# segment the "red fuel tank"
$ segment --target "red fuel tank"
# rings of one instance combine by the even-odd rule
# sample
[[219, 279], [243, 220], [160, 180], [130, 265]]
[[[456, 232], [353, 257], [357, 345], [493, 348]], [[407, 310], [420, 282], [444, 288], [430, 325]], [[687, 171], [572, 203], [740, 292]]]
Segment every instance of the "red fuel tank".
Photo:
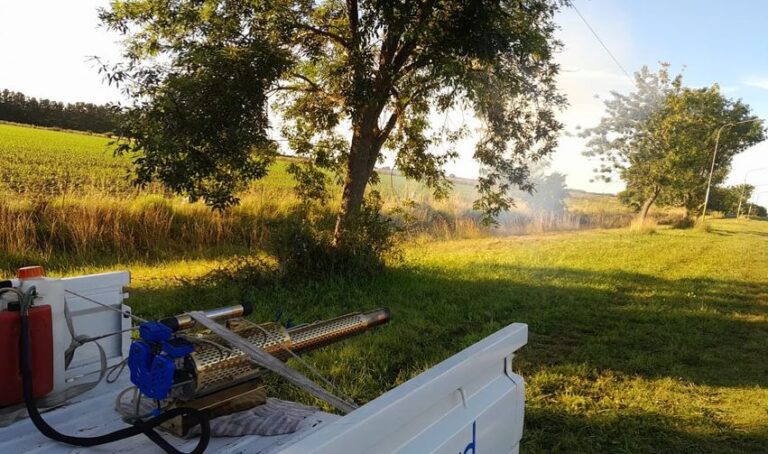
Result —
[[[2, 311], [0, 315], [0, 391], [0, 406], [12, 405], [23, 401], [19, 346], [20, 330], [20, 313], [16, 311]], [[42, 397], [53, 389], [53, 352], [51, 306], [44, 305], [29, 308], [29, 324], [31, 348], [31, 365], [33, 377], [33, 393], [36, 398]]]

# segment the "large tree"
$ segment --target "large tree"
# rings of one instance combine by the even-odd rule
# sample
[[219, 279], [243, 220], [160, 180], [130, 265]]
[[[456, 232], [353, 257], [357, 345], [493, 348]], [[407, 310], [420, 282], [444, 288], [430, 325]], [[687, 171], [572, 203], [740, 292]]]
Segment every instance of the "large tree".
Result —
[[635, 76], [636, 90], [629, 94], [612, 92], [612, 97], [605, 102], [606, 114], [596, 127], [586, 130], [583, 135], [588, 138], [586, 155], [599, 158], [600, 164], [596, 171], [599, 178], [608, 181], [617, 176], [626, 183], [626, 189], [620, 196], [621, 200], [639, 210], [642, 221], [653, 204], [685, 207], [689, 212], [700, 209], [703, 201], [718, 131], [724, 125], [733, 124], [723, 129], [719, 142], [712, 181], [714, 185], [720, 184], [728, 174], [733, 156], [765, 139], [763, 127], [757, 122], [735, 124], [756, 119], [751, 113], [749, 106], [738, 100], [730, 100], [722, 95], [717, 85], [696, 89], [684, 87], [681, 74], [670, 79], [668, 64], [663, 64], [657, 74], [644, 67]]
[[[565, 102], [554, 86], [558, 67], [552, 60], [559, 43], [555, 40], [553, 15], [567, 0], [415, 0], [411, 1], [307, 0], [116, 0], [100, 14], [103, 23], [124, 35], [124, 61], [107, 70], [110, 82], [119, 82], [134, 102], [123, 130], [127, 139], [120, 151], [137, 152], [138, 183], [158, 179], [176, 191], [221, 208], [237, 202], [236, 191], [249, 181], [264, 176], [277, 149], [269, 122], [279, 118], [280, 131], [292, 153], [308, 158], [303, 165], [292, 167], [302, 195], [321, 196], [329, 169], [344, 188], [334, 236], [340, 243], [363, 203], [367, 185], [376, 179], [374, 168], [388, 149], [405, 176], [426, 182], [440, 196], [450, 188], [442, 165], [456, 154], [452, 146], [467, 130], [435, 127], [431, 119], [467, 107], [483, 122], [473, 156], [488, 170], [477, 184], [481, 195], [475, 206], [489, 217], [510, 206], [509, 191], [515, 188], [530, 189], [528, 164], [552, 152], [560, 126], [552, 112]], [[266, 110], [272, 100], [277, 111]]]

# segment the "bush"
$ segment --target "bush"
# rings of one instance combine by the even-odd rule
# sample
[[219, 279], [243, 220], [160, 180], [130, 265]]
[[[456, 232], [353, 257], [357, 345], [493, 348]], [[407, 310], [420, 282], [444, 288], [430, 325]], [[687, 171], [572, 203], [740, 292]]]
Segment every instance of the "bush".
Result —
[[691, 228], [696, 224], [693, 218], [686, 216], [684, 216], [679, 218], [672, 222], [672, 227], [676, 229], [689, 229]]
[[630, 231], [634, 233], [643, 234], [653, 234], [656, 232], [657, 224], [654, 218], [649, 217], [642, 221], [640, 218], [635, 219], [630, 225]]
[[308, 214], [303, 208], [299, 208], [279, 226], [273, 229], [275, 233], [271, 238], [269, 249], [276, 259], [281, 277], [289, 279], [302, 278], [316, 279], [332, 276], [370, 276], [382, 270], [386, 260], [398, 258], [394, 236], [396, 230], [390, 219], [381, 214], [381, 199], [377, 192], [372, 192], [364, 203], [358, 216], [347, 232], [343, 244], [335, 245], [333, 239], [333, 219], [326, 216], [314, 217]]

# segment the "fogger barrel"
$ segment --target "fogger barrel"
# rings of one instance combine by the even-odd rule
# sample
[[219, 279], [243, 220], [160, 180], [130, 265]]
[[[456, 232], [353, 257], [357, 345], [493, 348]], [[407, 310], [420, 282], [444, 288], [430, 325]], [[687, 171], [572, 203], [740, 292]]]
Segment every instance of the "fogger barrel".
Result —
[[[251, 314], [253, 309], [252, 305], [248, 303], [241, 304], [204, 311], [205, 316], [216, 321], [220, 321], [238, 317], [245, 317]], [[187, 314], [182, 314], [161, 320], [160, 322], [169, 327], [174, 332], [181, 330], [188, 329], [195, 325], [195, 321]]]
[[[249, 322], [232, 320], [228, 325], [229, 329], [248, 341], [276, 357], [286, 360], [291, 356], [291, 352], [300, 353], [327, 345], [363, 332], [371, 328], [389, 322], [390, 312], [385, 307], [367, 312], [353, 313], [323, 321], [287, 328], [277, 323], [254, 324]], [[239, 350], [225, 350], [220, 347], [220, 339], [212, 334], [200, 338], [193, 352], [187, 358], [186, 369], [192, 371], [194, 378], [186, 390], [185, 395], [200, 396], [260, 375], [263, 371], [249, 360], [247, 356]]]

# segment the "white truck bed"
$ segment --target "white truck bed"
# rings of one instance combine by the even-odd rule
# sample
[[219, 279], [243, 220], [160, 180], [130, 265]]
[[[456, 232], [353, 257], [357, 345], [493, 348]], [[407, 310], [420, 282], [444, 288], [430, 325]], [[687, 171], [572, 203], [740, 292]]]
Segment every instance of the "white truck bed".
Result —
[[[517, 453], [522, 435], [524, 404], [524, 385], [522, 377], [511, 372], [512, 354], [527, 342], [527, 325], [512, 324], [488, 337], [343, 417], [322, 412], [310, 416], [296, 433], [274, 437], [251, 436], [223, 438], [212, 438], [207, 453], [282, 453], [286, 454], [321, 453], [423, 453], [436, 452], [474, 454], [483, 453], [496, 454]], [[125, 426], [114, 409], [114, 400], [118, 392], [130, 385], [126, 370], [118, 382], [110, 385], [105, 383], [59, 407], [42, 414], [48, 423], [62, 433], [80, 436], [93, 436], [103, 434]], [[159, 448], [146, 438], [141, 436], [93, 448], [79, 448], [55, 442], [41, 435], [29, 420], [25, 419], [0, 429], [0, 453], [77, 453], [119, 452], [124, 453], [148, 453], [161, 452]], [[186, 441], [165, 435], [179, 450], [188, 451], [194, 448], [196, 439]]]

